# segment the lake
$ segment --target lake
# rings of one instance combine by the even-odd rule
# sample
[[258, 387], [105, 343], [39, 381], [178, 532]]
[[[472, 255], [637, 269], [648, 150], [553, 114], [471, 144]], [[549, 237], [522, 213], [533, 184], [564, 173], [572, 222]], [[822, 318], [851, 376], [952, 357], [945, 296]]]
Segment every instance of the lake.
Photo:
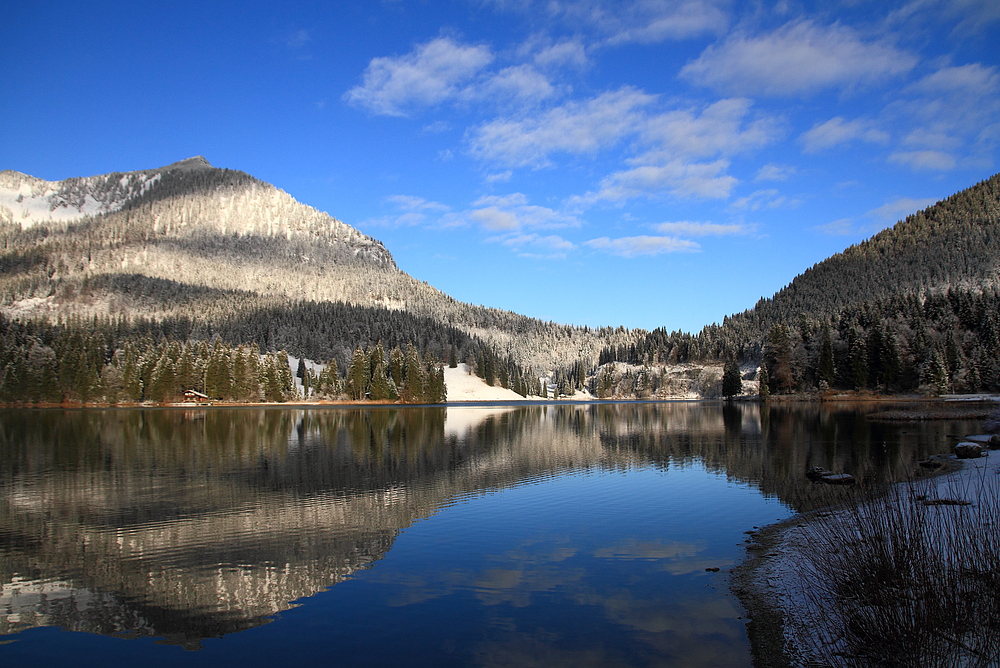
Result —
[[173, 665], [504, 666], [750, 666], [745, 613], [728, 589], [728, 570], [744, 559], [746, 531], [834, 501], [849, 491], [810, 483], [804, 474], [812, 465], [853, 473], [863, 486], [907, 477], [918, 459], [951, 448], [951, 437], [979, 431], [977, 422], [884, 423], [863, 416], [886, 405], [793, 404], [775, 405], [670, 402], [431, 407], [0, 410], [0, 665]]

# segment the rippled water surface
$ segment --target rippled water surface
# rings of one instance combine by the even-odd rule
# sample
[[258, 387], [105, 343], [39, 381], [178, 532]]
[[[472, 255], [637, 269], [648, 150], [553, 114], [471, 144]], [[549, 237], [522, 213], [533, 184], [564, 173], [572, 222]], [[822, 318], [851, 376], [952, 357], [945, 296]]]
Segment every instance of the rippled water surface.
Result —
[[943, 449], [949, 435], [974, 431], [977, 425], [947, 422], [896, 425], [867, 421], [856, 406], [771, 407], [679, 403], [347, 409], [0, 410], [0, 665], [165, 665], [510, 666], [750, 666], [744, 614], [728, 590], [727, 570], [743, 559], [744, 532], [830, 500], [831, 489], [810, 484], [802, 474], [812, 465], [853, 473], [865, 483], [906, 477], [918, 458]]

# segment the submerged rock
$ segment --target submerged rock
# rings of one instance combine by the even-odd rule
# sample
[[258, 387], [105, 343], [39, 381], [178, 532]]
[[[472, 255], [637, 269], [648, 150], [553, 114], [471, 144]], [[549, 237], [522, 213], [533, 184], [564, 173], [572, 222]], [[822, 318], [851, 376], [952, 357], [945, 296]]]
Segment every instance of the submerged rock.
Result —
[[806, 474], [807, 478], [815, 482], [819, 482], [826, 475], [832, 475], [832, 472], [822, 468], [818, 466], [813, 466]]
[[938, 459], [930, 458], [930, 459], [919, 461], [918, 464], [921, 468], [928, 469], [933, 472], [939, 470], [944, 467], [945, 463]]
[[851, 485], [855, 484], [855, 477], [849, 474], [844, 473], [840, 474], [832, 474], [826, 475], [821, 478], [822, 482], [833, 485]]
[[844, 473], [837, 474], [818, 466], [811, 468], [805, 475], [814, 482], [821, 482], [834, 485], [849, 485], [855, 483], [855, 479], [852, 475]]
[[977, 458], [981, 457], [984, 450], [983, 446], [981, 444], [968, 441], [959, 443], [955, 447], [955, 454], [957, 458], [962, 459]]

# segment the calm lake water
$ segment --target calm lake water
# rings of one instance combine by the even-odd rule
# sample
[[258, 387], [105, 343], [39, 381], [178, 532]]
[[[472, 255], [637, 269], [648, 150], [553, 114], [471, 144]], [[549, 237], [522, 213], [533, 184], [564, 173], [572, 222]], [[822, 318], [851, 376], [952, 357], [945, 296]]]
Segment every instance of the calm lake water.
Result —
[[119, 665], [544, 666], [750, 666], [743, 610], [728, 590], [728, 570], [744, 558], [744, 532], [827, 502], [841, 490], [809, 483], [803, 473], [813, 465], [853, 473], [866, 483], [907, 477], [917, 459], [950, 447], [949, 437], [978, 431], [978, 423], [945, 422], [894, 424], [866, 420], [858, 406], [810, 405], [760, 407], [698, 403], [631, 403], [578, 405], [344, 409], [0, 410], [0, 666]]

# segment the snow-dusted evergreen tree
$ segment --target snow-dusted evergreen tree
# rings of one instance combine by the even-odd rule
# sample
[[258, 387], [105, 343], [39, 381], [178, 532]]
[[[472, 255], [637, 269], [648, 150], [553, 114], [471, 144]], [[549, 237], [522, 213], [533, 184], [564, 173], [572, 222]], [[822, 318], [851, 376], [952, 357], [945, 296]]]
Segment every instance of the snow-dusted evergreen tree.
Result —
[[373, 355], [372, 359], [377, 359], [377, 365], [372, 374], [372, 379], [370, 387], [370, 398], [374, 401], [396, 401], [399, 397], [395, 384], [388, 375], [384, 359], [384, 356], [378, 356]]
[[735, 358], [731, 358], [727, 362], [724, 368], [722, 383], [722, 393], [724, 397], [728, 399], [733, 397], [742, 393], [742, 380], [739, 366]]
[[404, 403], [423, 403], [425, 393], [425, 377], [419, 353], [412, 344], [407, 344], [404, 360], [404, 380], [403, 391], [399, 394]]
[[370, 370], [370, 357], [360, 345], [355, 351], [350, 364], [346, 380], [346, 391], [350, 399], [358, 400], [366, 398], [369, 388], [371, 375]]

